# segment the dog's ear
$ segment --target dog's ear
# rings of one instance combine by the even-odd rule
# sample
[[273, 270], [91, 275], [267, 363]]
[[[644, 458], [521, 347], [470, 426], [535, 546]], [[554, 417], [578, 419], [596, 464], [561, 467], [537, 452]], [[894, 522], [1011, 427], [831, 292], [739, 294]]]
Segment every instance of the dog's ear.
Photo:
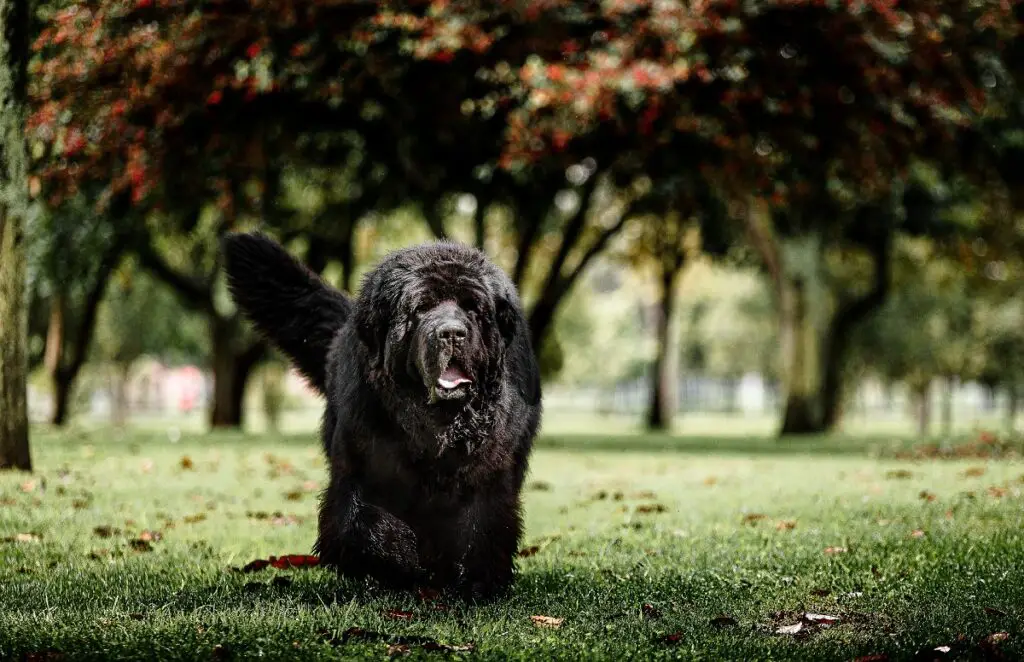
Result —
[[388, 310], [389, 304], [384, 296], [379, 278], [371, 274], [364, 282], [362, 288], [363, 294], [359, 297], [354, 317], [354, 322], [358, 338], [368, 349], [373, 360], [380, 361], [387, 337], [389, 319]]
[[495, 303], [496, 317], [499, 331], [506, 345], [510, 344], [516, 335], [522, 315], [514, 302], [505, 296], [498, 296]]

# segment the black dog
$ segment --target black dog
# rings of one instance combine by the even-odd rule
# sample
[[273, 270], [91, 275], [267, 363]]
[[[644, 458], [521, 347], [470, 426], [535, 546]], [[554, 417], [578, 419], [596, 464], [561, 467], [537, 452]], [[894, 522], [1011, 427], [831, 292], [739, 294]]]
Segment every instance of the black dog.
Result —
[[316, 547], [322, 563], [350, 576], [370, 576], [393, 588], [454, 589], [468, 599], [488, 599], [501, 594], [513, 581], [514, 560], [522, 532], [520, 492], [541, 413], [539, 371], [518, 295], [510, 279], [480, 251], [445, 241], [400, 250], [386, 257], [364, 280], [359, 297], [353, 301], [321, 280], [270, 239], [259, 234], [235, 234], [224, 240], [228, 286], [237, 305], [327, 399], [321, 434], [330, 465], [330, 482], [322, 501]]

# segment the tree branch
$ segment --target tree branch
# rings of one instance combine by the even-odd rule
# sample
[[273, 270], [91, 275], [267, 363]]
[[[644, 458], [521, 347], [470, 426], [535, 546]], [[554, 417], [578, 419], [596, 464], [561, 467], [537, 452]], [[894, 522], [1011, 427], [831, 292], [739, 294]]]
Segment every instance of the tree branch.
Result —
[[212, 286], [201, 279], [182, 272], [172, 267], [157, 251], [152, 245], [151, 240], [141, 242], [135, 251], [143, 267], [148, 270], [155, 276], [176, 290], [179, 295], [189, 307], [202, 311], [213, 311]]

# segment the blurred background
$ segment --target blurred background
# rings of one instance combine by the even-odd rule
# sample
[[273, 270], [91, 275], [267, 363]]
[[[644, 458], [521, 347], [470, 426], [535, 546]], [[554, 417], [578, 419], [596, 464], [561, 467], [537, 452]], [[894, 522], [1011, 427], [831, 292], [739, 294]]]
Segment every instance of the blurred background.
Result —
[[5, 223], [27, 239], [1, 242], [3, 387], [25, 380], [28, 418], [39, 425], [312, 432], [322, 405], [284, 361], [242, 321], [226, 295], [217, 239], [228, 231], [259, 229], [276, 237], [315, 271], [343, 290], [358, 292], [360, 276], [389, 250], [438, 237], [479, 245], [508, 271], [522, 291], [545, 377], [545, 431], [671, 431], [704, 435], [829, 433], [942, 435], [979, 428], [1013, 432], [1024, 393], [1024, 295], [1022, 284], [1024, 141], [1020, 2], [973, 0], [735, 2], [609, 1], [424, 2], [173, 0], [0, 0], [8, 21], [6, 72], [0, 94], [18, 113], [4, 114]]

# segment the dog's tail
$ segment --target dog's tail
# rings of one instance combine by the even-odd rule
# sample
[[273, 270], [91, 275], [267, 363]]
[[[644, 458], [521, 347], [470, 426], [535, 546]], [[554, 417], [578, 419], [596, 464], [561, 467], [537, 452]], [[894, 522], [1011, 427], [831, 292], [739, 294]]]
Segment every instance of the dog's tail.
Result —
[[345, 294], [329, 285], [290, 255], [280, 244], [260, 233], [230, 234], [222, 242], [228, 286], [234, 302], [253, 323], [255, 327], [291, 359], [299, 370], [322, 395], [325, 391], [327, 355], [334, 335], [349, 317], [353, 304]]

